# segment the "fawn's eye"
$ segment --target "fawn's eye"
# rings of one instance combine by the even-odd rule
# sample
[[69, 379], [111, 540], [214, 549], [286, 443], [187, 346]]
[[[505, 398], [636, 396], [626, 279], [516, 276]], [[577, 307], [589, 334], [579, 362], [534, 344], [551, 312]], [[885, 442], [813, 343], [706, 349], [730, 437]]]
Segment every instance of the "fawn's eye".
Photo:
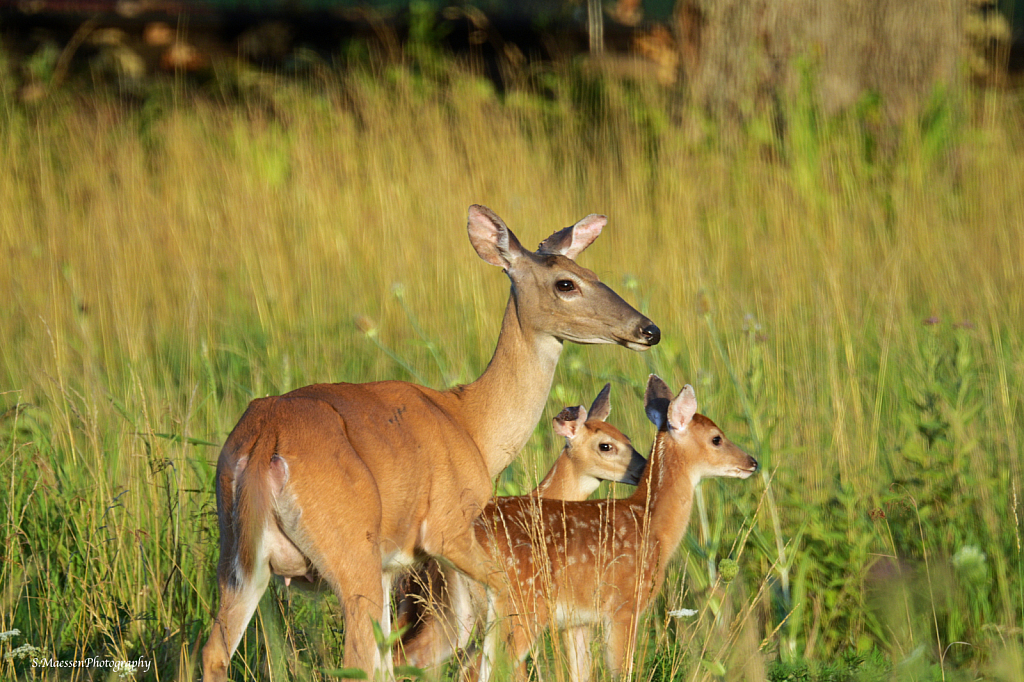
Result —
[[600, 451], [606, 453], [611, 452], [613, 448], [611, 444], [607, 443], [600, 443], [598, 447]]
[[556, 282], [556, 288], [559, 292], [566, 293], [574, 291], [576, 288], [574, 282], [570, 280], [564, 279]]
[[722, 440], [721, 436], [717, 435], [712, 438], [712, 444], [717, 447], [721, 445]]

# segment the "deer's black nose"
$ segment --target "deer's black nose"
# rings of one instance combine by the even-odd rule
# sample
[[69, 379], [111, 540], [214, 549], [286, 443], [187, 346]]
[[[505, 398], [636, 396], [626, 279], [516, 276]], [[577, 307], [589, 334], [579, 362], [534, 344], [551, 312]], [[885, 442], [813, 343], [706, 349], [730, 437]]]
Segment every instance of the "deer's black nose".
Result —
[[656, 345], [660, 342], [661, 334], [660, 329], [654, 324], [650, 324], [640, 330], [640, 333], [648, 343], [650, 345]]

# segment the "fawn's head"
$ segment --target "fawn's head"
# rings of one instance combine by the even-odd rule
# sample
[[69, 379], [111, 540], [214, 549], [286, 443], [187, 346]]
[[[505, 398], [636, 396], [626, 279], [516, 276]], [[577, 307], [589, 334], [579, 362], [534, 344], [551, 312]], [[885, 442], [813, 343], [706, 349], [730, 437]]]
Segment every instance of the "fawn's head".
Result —
[[610, 413], [610, 384], [606, 384], [594, 401], [589, 411], [582, 406], [567, 407], [553, 419], [554, 431], [566, 439], [564, 454], [570, 458], [582, 478], [588, 479], [585, 487], [591, 492], [596, 490], [601, 480], [618, 482], [634, 485], [638, 484], [647, 460], [633, 448], [630, 439], [605, 421]]
[[660, 331], [652, 321], [635, 310], [589, 270], [575, 263], [575, 258], [597, 238], [607, 221], [605, 216], [589, 215], [570, 227], [557, 231], [541, 243], [536, 253], [524, 248], [499, 217], [486, 207], [474, 205], [469, 208], [467, 228], [472, 245], [483, 260], [504, 270], [511, 280], [521, 325], [530, 325], [534, 331], [552, 336], [560, 341], [570, 341], [582, 344], [619, 344], [639, 352], [660, 342]]
[[663, 447], [667, 452], [669, 448], [684, 457], [689, 469], [689, 474], [694, 484], [702, 478], [713, 477], [724, 477], [749, 478], [758, 468], [758, 462], [729, 440], [718, 426], [709, 418], [697, 413], [697, 402], [693, 388], [688, 384], [673, 398], [671, 391], [662, 379], [652, 374], [649, 378], [645, 398], [645, 409], [648, 417], [658, 428], [657, 440], [665, 439]]

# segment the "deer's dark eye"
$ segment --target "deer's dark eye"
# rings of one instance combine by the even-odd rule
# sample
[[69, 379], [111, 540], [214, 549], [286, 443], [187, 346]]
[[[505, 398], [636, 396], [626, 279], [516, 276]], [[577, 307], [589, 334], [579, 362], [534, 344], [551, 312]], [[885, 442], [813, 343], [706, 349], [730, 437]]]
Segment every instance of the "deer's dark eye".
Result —
[[570, 280], [560, 280], [556, 282], [556, 289], [560, 292], [565, 293], [573, 291], [576, 289], [574, 282]]
[[717, 435], [712, 438], [712, 444], [717, 447], [721, 445], [722, 440], [721, 436]]
[[602, 443], [600, 444], [599, 445], [599, 450], [606, 453], [612, 451], [612, 445], [608, 443]]

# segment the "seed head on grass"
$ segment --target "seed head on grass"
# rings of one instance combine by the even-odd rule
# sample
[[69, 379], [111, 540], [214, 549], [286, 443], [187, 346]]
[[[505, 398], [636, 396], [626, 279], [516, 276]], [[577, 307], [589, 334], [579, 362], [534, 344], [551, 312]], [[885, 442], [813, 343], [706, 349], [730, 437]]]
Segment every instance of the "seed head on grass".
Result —
[[711, 307], [710, 302], [706, 293], [702, 288], [698, 293], [695, 309], [696, 308], [697, 315], [702, 316], [708, 315], [711, 311]]
[[366, 315], [358, 315], [354, 318], [354, 322], [358, 330], [367, 336], [367, 337], [372, 339], [376, 337], [378, 333], [378, 328], [376, 322]]
[[738, 575], [739, 569], [738, 564], [734, 559], [726, 558], [721, 561], [719, 565], [719, 572], [722, 578], [726, 582], [730, 582]]

